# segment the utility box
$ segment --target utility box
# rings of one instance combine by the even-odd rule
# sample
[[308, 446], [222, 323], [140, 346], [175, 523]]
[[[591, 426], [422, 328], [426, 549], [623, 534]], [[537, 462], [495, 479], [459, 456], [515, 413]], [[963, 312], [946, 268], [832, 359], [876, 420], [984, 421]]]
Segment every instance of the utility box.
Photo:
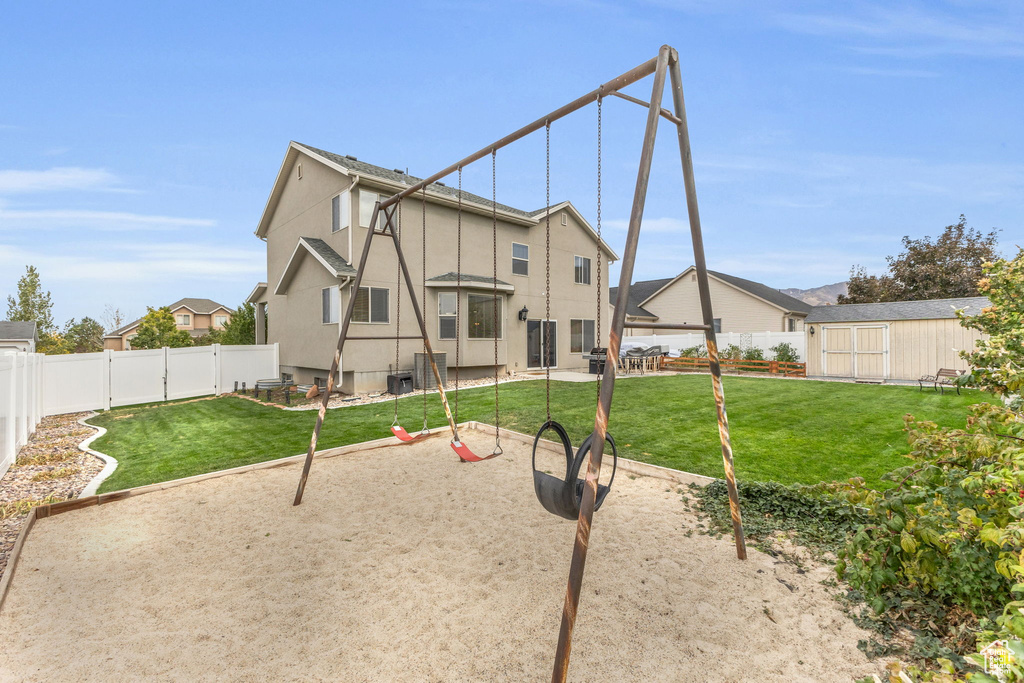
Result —
[[404, 372], [406, 373], [390, 374], [387, 377], [387, 387], [388, 393], [395, 395], [402, 395], [413, 391], [412, 372]]
[[[413, 386], [417, 390], [422, 390], [425, 388], [428, 390], [437, 388], [437, 383], [432, 369], [431, 369], [428, 355], [424, 353], [414, 353], [414, 369], [412, 375]], [[447, 372], [446, 353], [442, 352], [435, 352], [433, 355], [443, 384], [447, 385]]]

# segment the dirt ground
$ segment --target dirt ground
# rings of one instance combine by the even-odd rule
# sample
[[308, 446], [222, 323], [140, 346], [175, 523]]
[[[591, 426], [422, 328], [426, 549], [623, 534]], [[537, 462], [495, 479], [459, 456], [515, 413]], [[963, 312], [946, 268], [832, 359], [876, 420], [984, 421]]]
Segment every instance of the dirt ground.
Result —
[[[39, 520], [28, 538], [0, 622], [0, 680], [139, 680], [541, 681], [549, 678], [576, 524], [547, 515], [533, 497], [528, 447], [506, 441], [504, 457], [477, 464], [460, 464], [440, 437], [422, 442], [315, 461], [302, 506], [291, 506], [300, 468], [288, 466], [213, 479]], [[731, 538], [716, 540], [692, 531], [697, 521], [683, 502], [677, 484], [619, 473], [612, 494], [596, 516], [574, 644], [570, 681], [848, 681], [876, 670], [855, 645], [867, 635], [846, 617], [820, 581], [829, 575], [825, 568], [805, 573], [751, 549], [749, 561], [737, 562]], [[469, 431], [462, 437], [478, 451], [489, 450], [489, 436]]]

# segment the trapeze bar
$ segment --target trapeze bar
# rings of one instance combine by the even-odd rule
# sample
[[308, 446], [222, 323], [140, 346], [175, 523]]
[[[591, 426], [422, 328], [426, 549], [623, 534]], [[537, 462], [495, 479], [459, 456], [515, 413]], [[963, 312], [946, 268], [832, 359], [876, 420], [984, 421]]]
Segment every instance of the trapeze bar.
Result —
[[381, 210], [391, 206], [405, 197], [410, 195], [464, 167], [544, 127], [550, 123], [578, 110], [604, 96], [611, 94], [638, 81], [655, 72], [659, 57], [655, 57], [627, 72], [603, 84], [596, 89], [487, 146], [423, 180], [380, 202]]
[[[638, 98], [616, 91], [609, 93], [612, 95], [634, 103], [647, 108], [651, 107], [649, 103]], [[666, 109], [661, 107], [659, 114], [663, 117], [677, 125], [681, 124], [681, 120]]]
[[676, 323], [653, 323], [625, 322], [623, 325], [624, 328], [633, 329], [654, 329], [677, 330], [685, 330], [706, 331], [710, 329], [708, 325], [700, 324]]

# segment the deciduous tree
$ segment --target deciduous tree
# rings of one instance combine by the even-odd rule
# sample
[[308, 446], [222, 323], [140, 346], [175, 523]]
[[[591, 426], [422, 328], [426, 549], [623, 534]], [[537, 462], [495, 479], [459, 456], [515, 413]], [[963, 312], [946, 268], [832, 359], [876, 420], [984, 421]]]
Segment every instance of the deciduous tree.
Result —
[[193, 341], [187, 330], [178, 330], [174, 317], [168, 306], [157, 308], [147, 307], [147, 313], [140, 322], [137, 335], [130, 342], [133, 349], [155, 349], [165, 347], [175, 348], [193, 346]]

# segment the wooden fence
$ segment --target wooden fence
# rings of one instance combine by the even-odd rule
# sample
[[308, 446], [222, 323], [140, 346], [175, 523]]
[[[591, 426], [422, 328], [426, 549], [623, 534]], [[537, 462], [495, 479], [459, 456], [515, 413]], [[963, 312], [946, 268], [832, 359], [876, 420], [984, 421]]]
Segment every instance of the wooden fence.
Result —
[[[783, 362], [771, 360], [748, 360], [724, 358], [720, 359], [722, 372], [752, 372], [774, 374], [795, 377], [806, 377], [806, 364], [795, 362]], [[709, 370], [709, 358], [703, 358], [679, 357], [681, 358], [664, 358], [662, 365], [663, 369], [682, 371], [696, 371]]]

